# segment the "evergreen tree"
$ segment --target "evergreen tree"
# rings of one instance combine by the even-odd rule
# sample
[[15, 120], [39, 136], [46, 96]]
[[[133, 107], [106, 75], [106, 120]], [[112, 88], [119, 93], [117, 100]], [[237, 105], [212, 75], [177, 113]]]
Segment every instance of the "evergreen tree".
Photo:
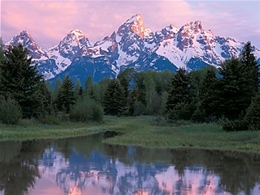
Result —
[[1, 77], [1, 81], [2, 85], [0, 90], [0, 94], [6, 97], [6, 96], [10, 95], [14, 100], [18, 102], [22, 110], [23, 117], [31, 117], [37, 115], [37, 109], [40, 104], [39, 89], [43, 81], [42, 75], [39, 75], [35, 65], [32, 64], [32, 58], [28, 56], [29, 51], [21, 45], [15, 46], [11, 46], [4, 52], [5, 56], [5, 60], [1, 64], [1, 68], [2, 72]]
[[173, 110], [178, 103], [186, 103], [190, 102], [189, 91], [189, 78], [186, 74], [186, 73], [185, 69], [182, 69], [182, 68], [178, 70], [176, 74], [173, 78], [171, 83], [170, 90], [168, 94], [167, 102], [166, 103], [166, 107], [167, 111], [169, 111]]
[[44, 81], [40, 83], [38, 93], [38, 98], [40, 103], [37, 109], [37, 117], [39, 118], [43, 118], [52, 113], [53, 111], [53, 109], [51, 99], [51, 92], [48, 88], [46, 83]]
[[241, 100], [241, 95], [244, 95], [241, 93], [242, 77], [242, 73], [241, 71], [242, 65], [238, 59], [233, 58], [229, 60], [227, 60], [221, 64], [221, 67], [219, 72], [222, 77], [220, 80], [218, 94], [220, 99], [219, 104], [220, 102], [219, 107], [220, 113], [229, 119], [233, 119], [238, 118], [241, 113], [242, 109]]
[[201, 102], [200, 109], [201, 112], [205, 112], [206, 116], [210, 117], [214, 117], [217, 116], [218, 105], [217, 100], [220, 100], [216, 98], [217, 96], [218, 91], [216, 89], [218, 80], [216, 76], [216, 72], [212, 69], [208, 69], [210, 70], [207, 70], [206, 75], [202, 82], [201, 91], [200, 89], [199, 97]]
[[105, 93], [106, 93], [106, 90], [108, 86], [111, 81], [111, 79], [109, 78], [105, 78], [107, 77], [103, 78], [98, 84], [99, 94], [100, 102], [98, 102], [102, 105], [103, 105]]
[[0, 89], [1, 87], [2, 78], [1, 80], [2, 71], [2, 67], [1, 69], [3, 62], [4, 64], [4, 54], [3, 45], [2, 38], [0, 38]]
[[58, 92], [57, 103], [58, 110], [63, 111], [65, 111], [67, 113], [69, 112], [72, 106], [75, 102], [74, 91], [74, 85], [72, 81], [71, 80], [68, 75], [64, 78], [64, 79], [60, 88]]
[[190, 95], [190, 79], [185, 70], [186, 69], [179, 69], [176, 74], [173, 78], [171, 83], [170, 90], [168, 94], [168, 96], [166, 104], [166, 110], [170, 120], [175, 119], [182, 119], [187, 120], [191, 119], [193, 113], [196, 108], [197, 107], [193, 108], [192, 99]]
[[[254, 48], [252, 47], [250, 42], [246, 42], [248, 43], [244, 46], [243, 50], [240, 55], [239, 60], [242, 62], [243, 66], [243, 71], [245, 79], [245, 82], [247, 82], [247, 85], [248, 93], [250, 93], [249, 97], [250, 95], [251, 97], [255, 96], [257, 94], [259, 87], [259, 65], [257, 65], [256, 57], [254, 56], [253, 52]], [[248, 100], [249, 102], [250, 104], [250, 100]]]
[[76, 81], [74, 88], [74, 96], [76, 100], [80, 97], [80, 93], [81, 83], [79, 77]]
[[120, 85], [119, 81], [115, 79], [113, 79], [109, 83], [104, 96], [104, 100], [103, 104], [104, 106], [104, 110], [105, 114], [116, 115], [120, 116], [121, 115], [125, 112], [127, 107], [126, 103], [127, 103], [125, 98], [123, 89]]
[[219, 113], [228, 118], [229, 119], [237, 119], [245, 114], [246, 109], [249, 107], [251, 100], [253, 94], [255, 90], [252, 90], [252, 83], [250, 79], [250, 74], [252, 77], [251, 71], [247, 71], [248, 67], [242, 62], [239, 59], [233, 58], [226, 61], [222, 64], [219, 72], [221, 76], [221, 79], [219, 79], [218, 92], [217, 94], [219, 99], [218, 104]]
[[90, 89], [93, 83], [93, 80], [91, 75], [89, 75], [86, 80], [85, 83], [85, 89], [84, 87], [85, 94], [87, 94], [89, 89]]
[[99, 85], [96, 83], [92, 84], [92, 85], [88, 91], [88, 95], [91, 99], [95, 100], [95, 101], [100, 103], [101, 101], [100, 93], [99, 89]]
[[253, 98], [251, 103], [248, 109], [247, 110], [246, 114], [244, 119], [247, 124], [249, 129], [252, 130], [260, 130], [260, 92], [258, 92], [258, 94]]
[[121, 87], [122, 86], [124, 93], [125, 98], [127, 99], [129, 94], [129, 88], [128, 90], [129, 86], [129, 79], [128, 81], [127, 77], [121, 77], [123, 78], [119, 79]]

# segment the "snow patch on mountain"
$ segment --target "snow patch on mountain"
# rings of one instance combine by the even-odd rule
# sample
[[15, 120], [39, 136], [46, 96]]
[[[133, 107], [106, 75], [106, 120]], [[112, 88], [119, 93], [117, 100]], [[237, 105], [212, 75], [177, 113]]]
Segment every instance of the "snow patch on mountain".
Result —
[[[215, 36], [211, 30], [204, 30], [201, 20], [188, 23], [179, 28], [172, 24], [168, 25], [160, 31], [154, 32], [145, 27], [143, 19], [140, 14], [136, 14], [129, 19], [124, 23], [115, 31], [110, 36], [106, 36], [103, 40], [99, 41], [94, 44], [85, 36], [83, 32], [77, 29], [71, 31], [55, 46], [45, 51], [39, 47], [28, 32], [24, 31], [10, 40], [6, 45], [16, 45], [21, 44], [30, 50], [29, 54], [37, 65], [39, 72], [44, 75], [46, 80], [54, 78], [58, 75], [73, 72], [74, 76], [86, 77], [89, 75], [97, 76], [99, 79], [103, 76], [107, 76], [112, 77], [116, 75], [123, 69], [127, 67], [133, 67], [138, 71], [150, 69], [160, 71], [167, 69], [174, 71], [178, 68], [185, 68], [188, 70], [196, 70], [208, 64], [217, 67], [224, 61], [232, 57], [238, 57], [244, 47], [245, 43], [237, 41], [231, 38]], [[260, 63], [260, 51], [253, 46], [255, 55]], [[80, 71], [75, 70], [76, 66]]]

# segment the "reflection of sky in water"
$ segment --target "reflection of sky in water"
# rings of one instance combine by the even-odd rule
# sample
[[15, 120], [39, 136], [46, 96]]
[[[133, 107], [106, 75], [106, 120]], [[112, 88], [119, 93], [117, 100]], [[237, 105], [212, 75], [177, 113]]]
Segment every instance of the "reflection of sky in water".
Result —
[[[52, 142], [40, 143], [35, 141], [9, 144], [0, 144], [0, 188], [7, 189], [10, 191], [5, 195], [27, 195], [25, 186], [29, 186], [28, 195], [120, 195], [223, 195], [221, 194], [229, 195], [234, 194], [241, 195], [245, 194], [256, 195], [260, 194], [260, 165], [260, 159], [245, 155], [240, 156], [213, 151], [188, 150], [157, 150], [140, 148], [103, 145], [98, 137], [62, 141], [55, 143], [55, 149]], [[0, 195], [4, 195], [3, 191], [0, 191]], [[34, 181], [33, 185], [27, 185]], [[8, 152], [6, 149], [13, 148]], [[34, 172], [30, 173], [31, 167]], [[22, 172], [24, 170], [29, 172]], [[19, 189], [12, 191], [12, 189]]]
[[[220, 187], [218, 187], [220, 177], [209, 171], [204, 170], [203, 167], [186, 167], [181, 176], [174, 165], [148, 164], [134, 163], [131, 165], [127, 165], [121, 162], [120, 160], [107, 158], [97, 152], [93, 152], [89, 159], [73, 152], [68, 162], [64, 159], [61, 153], [56, 152], [53, 150], [45, 150], [44, 159], [40, 161], [39, 169], [41, 170], [42, 178], [37, 181], [33, 189], [30, 188], [29, 195], [44, 195], [48, 194], [59, 195], [67, 194], [74, 195], [102, 195], [106, 194], [123, 195], [178, 195], [196, 195], [200, 194], [209, 195], [220, 195], [224, 194], [229, 195], [230, 193], [226, 192]], [[259, 189], [260, 185], [256, 185], [250, 194], [258, 194], [260, 193]], [[242, 191], [238, 194], [244, 194]]]

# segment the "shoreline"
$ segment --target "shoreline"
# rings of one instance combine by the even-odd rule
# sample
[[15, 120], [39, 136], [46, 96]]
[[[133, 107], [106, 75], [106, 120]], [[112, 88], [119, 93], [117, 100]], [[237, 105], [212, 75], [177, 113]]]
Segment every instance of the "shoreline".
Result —
[[175, 123], [167, 123], [162, 121], [159, 125], [155, 121], [155, 117], [151, 116], [125, 117], [119, 117], [106, 116], [103, 123], [83, 123], [63, 122], [58, 125], [49, 125], [36, 122], [31, 123], [29, 122], [23, 125], [17, 125], [13, 126], [0, 124], [0, 142], [7, 141], [22, 141], [36, 139], [57, 139], [79, 137], [87, 136], [93, 134], [109, 131], [119, 132], [121, 134], [103, 140], [103, 143], [114, 145], [128, 145], [140, 147], [162, 149], [195, 149], [212, 150], [260, 154], [260, 132], [256, 131], [246, 131], [228, 132], [224, 131], [220, 125], [214, 123], [204, 124], [198, 124], [185, 121], [178, 121]]

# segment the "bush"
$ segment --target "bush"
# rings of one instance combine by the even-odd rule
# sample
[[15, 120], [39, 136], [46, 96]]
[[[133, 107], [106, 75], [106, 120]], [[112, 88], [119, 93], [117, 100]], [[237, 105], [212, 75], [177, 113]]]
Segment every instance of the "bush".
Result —
[[94, 121], [98, 121], [98, 122], [103, 120], [104, 113], [103, 109], [101, 105], [95, 102], [91, 104], [92, 114], [92, 120]]
[[170, 121], [175, 120], [190, 120], [195, 110], [191, 104], [181, 102], [181, 103], [176, 104], [176, 105], [173, 110], [169, 111], [168, 116], [168, 117]]
[[1, 99], [0, 102], [0, 120], [5, 124], [17, 124], [18, 122], [22, 117], [22, 113], [20, 105], [13, 99], [9, 97], [5, 100], [6, 99]]
[[42, 117], [38, 117], [38, 119], [41, 123], [46, 124], [52, 124], [56, 125], [60, 124], [61, 121], [59, 117], [54, 115], [46, 115]]
[[103, 110], [100, 104], [89, 98], [85, 98], [83, 99], [79, 99], [76, 103], [72, 108], [69, 114], [69, 118], [73, 121], [82, 122], [86, 122], [91, 120], [96, 121], [102, 121], [103, 119], [103, 114], [104, 116]]
[[223, 130], [228, 131], [238, 131], [247, 130], [248, 128], [248, 123], [244, 120], [226, 120], [228, 121], [224, 122], [223, 126]]
[[135, 101], [133, 105], [133, 116], [138, 116], [143, 114], [145, 110], [145, 105], [140, 101]]
[[206, 114], [204, 109], [197, 108], [192, 115], [191, 120], [194, 122], [198, 122], [198, 123], [207, 121], [205, 120], [206, 118]]

